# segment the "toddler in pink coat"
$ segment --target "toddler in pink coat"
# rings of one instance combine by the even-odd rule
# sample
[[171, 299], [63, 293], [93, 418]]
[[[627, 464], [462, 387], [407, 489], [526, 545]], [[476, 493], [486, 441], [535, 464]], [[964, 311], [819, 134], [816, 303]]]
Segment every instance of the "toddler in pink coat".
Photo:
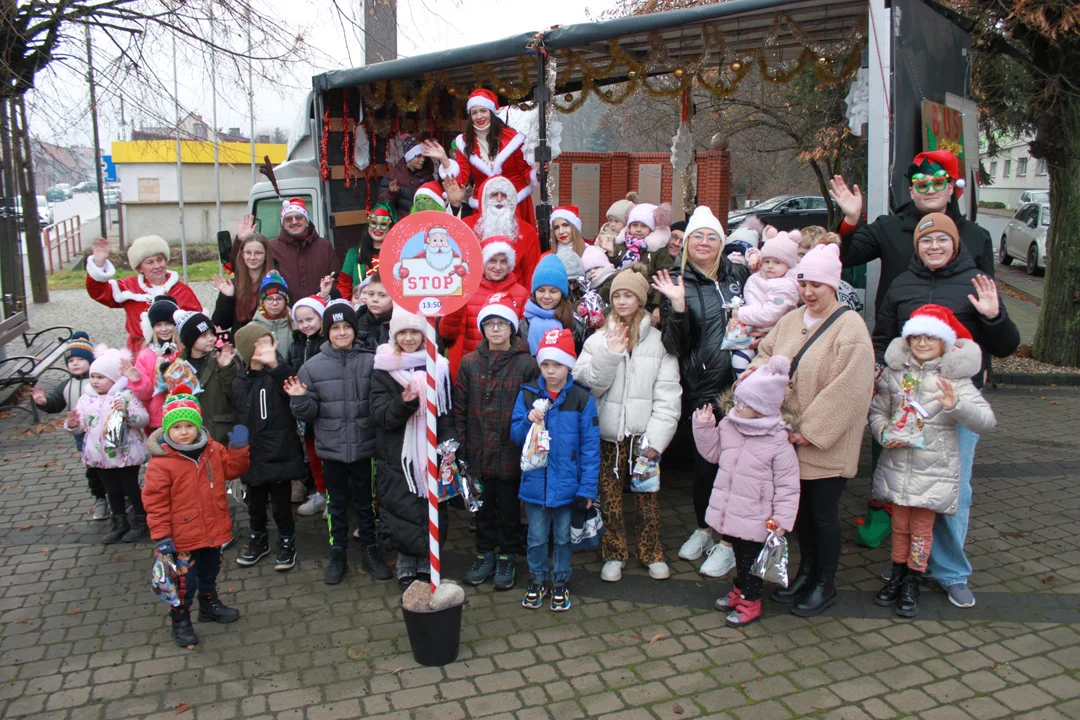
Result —
[[[795, 268], [798, 262], [799, 244], [786, 232], [778, 232], [768, 239], [760, 249], [761, 267], [749, 277], [744, 287], [742, 307], [732, 311], [731, 316], [745, 324], [756, 337], [762, 337], [787, 313], [798, 305], [799, 299]], [[751, 349], [740, 349], [733, 353], [732, 364], [737, 373], [743, 371], [757, 353]]]
[[737, 578], [732, 592], [715, 602], [717, 609], [730, 613], [725, 621], [728, 626], [739, 628], [760, 618], [763, 580], [749, 572], [763, 546], [771, 522], [783, 533], [792, 531], [798, 509], [800, 493], [800, 470], [795, 449], [788, 439], [790, 429], [781, 412], [789, 377], [790, 361], [785, 356], [773, 355], [767, 364], [738, 383], [730, 396], [720, 402], [726, 414], [717, 426], [711, 404], [707, 404], [693, 414], [693, 433], [698, 452], [708, 461], [719, 465], [705, 518], [707, 523], [731, 543], [736, 559]]

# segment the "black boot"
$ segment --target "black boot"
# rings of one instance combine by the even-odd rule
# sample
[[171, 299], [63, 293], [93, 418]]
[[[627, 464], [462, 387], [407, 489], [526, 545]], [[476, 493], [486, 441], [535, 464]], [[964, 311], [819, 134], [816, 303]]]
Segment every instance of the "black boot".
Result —
[[103, 544], [113, 544], [121, 541], [131, 528], [126, 515], [120, 515], [114, 514], [111, 518], [110, 530], [103, 536], [102, 540]]
[[387, 580], [393, 577], [394, 573], [386, 564], [381, 557], [377, 545], [372, 545], [362, 547], [361, 566], [364, 571], [380, 581]]
[[796, 575], [791, 579], [787, 588], [779, 588], [773, 591], [771, 598], [774, 602], [783, 603], [790, 603], [795, 601], [796, 597], [814, 583], [815, 570], [813, 561], [808, 559], [801, 562]]
[[237, 564], [245, 567], [254, 565], [262, 558], [269, 554], [269, 536], [267, 532], [259, 532], [251, 531], [249, 541], [241, 550], [236, 559]]
[[908, 618], [913, 618], [917, 616], [919, 608], [920, 592], [920, 585], [923, 573], [909, 569], [903, 581], [896, 605], [896, 615]]
[[792, 613], [805, 618], [814, 617], [825, 611], [836, 600], [836, 592], [834, 584], [835, 569], [831, 570], [821, 570], [818, 574], [817, 582], [813, 586], [809, 587], [799, 596], [791, 610]]
[[175, 608], [170, 610], [170, 616], [172, 620], [172, 626], [171, 633], [176, 645], [183, 648], [189, 647], [197, 644], [199, 640], [195, 632], [191, 621], [189, 609], [177, 609]]
[[149, 530], [146, 521], [146, 517], [145, 513], [142, 514], [136, 513], [133, 518], [129, 531], [122, 536], [122, 541], [126, 543], [132, 543], [142, 539], [149, 535]]
[[874, 604], [884, 607], [891, 606], [895, 604], [901, 592], [901, 587], [908, 573], [908, 569], [905, 563], [901, 563], [893, 562], [890, 577], [887, 583], [878, 593], [874, 599]]
[[324, 583], [328, 585], [334, 585], [338, 584], [342, 581], [347, 570], [347, 558], [345, 549], [338, 547], [331, 547], [328, 561], [328, 565], [324, 577]]
[[240, 611], [236, 609], [227, 607], [221, 603], [215, 590], [207, 593], [200, 593], [198, 596], [199, 606], [198, 621], [210, 621], [225, 624], [232, 623], [240, 617]]
[[296, 560], [296, 551], [294, 537], [290, 536], [279, 536], [278, 548], [275, 565], [275, 570], [281, 572], [288, 571], [294, 567]]

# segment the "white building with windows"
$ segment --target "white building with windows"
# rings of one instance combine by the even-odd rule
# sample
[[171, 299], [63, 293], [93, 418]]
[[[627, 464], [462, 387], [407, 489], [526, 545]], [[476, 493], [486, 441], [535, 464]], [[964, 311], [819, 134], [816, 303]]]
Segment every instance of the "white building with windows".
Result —
[[1022, 194], [1036, 191], [1049, 192], [1049, 177], [1045, 160], [1032, 158], [1027, 139], [1021, 139], [1004, 142], [998, 155], [990, 156], [985, 149], [981, 152], [981, 161], [993, 184], [980, 187], [978, 196], [979, 202], [1001, 202], [1011, 209], [1016, 209], [1029, 200], [1026, 196], [1022, 198]]

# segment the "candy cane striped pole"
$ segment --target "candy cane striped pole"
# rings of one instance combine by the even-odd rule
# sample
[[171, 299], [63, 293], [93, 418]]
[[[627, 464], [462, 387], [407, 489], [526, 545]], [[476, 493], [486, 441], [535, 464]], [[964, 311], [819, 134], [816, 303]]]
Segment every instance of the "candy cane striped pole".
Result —
[[437, 434], [436, 424], [437, 412], [436, 364], [436, 318], [429, 317], [426, 335], [427, 357], [427, 444], [428, 466], [427, 481], [429, 509], [429, 543], [430, 577], [433, 593], [440, 583], [440, 551], [439, 544], [438, 483]]

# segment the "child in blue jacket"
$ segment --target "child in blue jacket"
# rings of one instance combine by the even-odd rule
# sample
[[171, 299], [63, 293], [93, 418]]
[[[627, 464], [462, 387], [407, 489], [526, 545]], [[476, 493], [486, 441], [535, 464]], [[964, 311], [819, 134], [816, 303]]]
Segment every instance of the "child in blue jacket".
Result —
[[[546, 467], [523, 472], [519, 496], [524, 503], [529, 522], [527, 558], [531, 576], [530, 584], [522, 603], [524, 607], [534, 609], [542, 607], [550, 574], [552, 582], [551, 609], [557, 613], [571, 608], [568, 584], [571, 572], [570, 534], [572, 507], [576, 499], [590, 508], [597, 496], [600, 458], [600, 436], [596, 405], [588, 388], [574, 382], [572, 372], [577, 358], [572, 332], [566, 329], [553, 329], [543, 334], [536, 357], [541, 374], [534, 385], [522, 385], [512, 414], [511, 437], [516, 444], [524, 446], [532, 423], [542, 422], [550, 439]], [[545, 413], [533, 408], [536, 399], [549, 399], [552, 405]], [[548, 563], [548, 538], [553, 535], [552, 570]]]

